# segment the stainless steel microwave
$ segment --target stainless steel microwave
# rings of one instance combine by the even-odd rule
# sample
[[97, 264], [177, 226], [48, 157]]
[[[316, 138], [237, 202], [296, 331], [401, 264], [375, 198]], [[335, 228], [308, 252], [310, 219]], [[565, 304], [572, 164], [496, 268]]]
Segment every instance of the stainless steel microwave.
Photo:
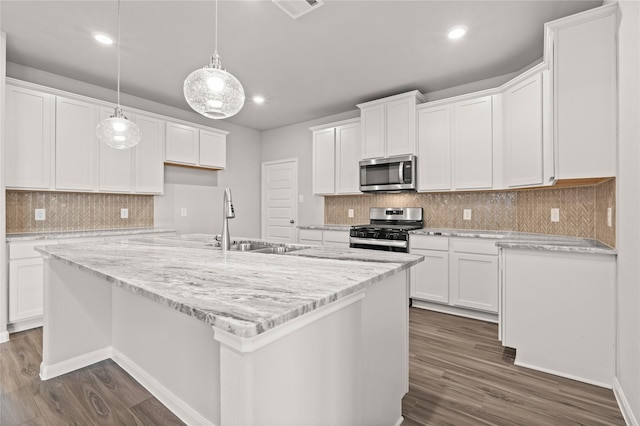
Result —
[[416, 157], [413, 155], [404, 155], [404, 156], [370, 159], [360, 161], [360, 191], [364, 192], [385, 191], [404, 191], [416, 189]]

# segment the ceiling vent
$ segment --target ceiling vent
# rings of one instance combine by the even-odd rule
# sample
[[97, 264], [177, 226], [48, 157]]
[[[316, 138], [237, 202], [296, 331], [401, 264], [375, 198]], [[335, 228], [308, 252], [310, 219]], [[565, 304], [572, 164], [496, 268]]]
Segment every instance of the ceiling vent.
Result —
[[292, 18], [296, 19], [301, 16], [318, 8], [324, 4], [322, 0], [272, 0], [274, 4], [280, 8]]

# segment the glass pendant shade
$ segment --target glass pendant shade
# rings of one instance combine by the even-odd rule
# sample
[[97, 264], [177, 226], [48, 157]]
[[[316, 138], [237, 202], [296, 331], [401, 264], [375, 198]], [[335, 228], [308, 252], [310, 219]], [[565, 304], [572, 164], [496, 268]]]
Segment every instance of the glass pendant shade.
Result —
[[222, 69], [220, 57], [216, 52], [211, 58], [211, 63], [206, 67], [193, 71], [185, 80], [183, 89], [185, 98], [190, 107], [197, 112], [209, 118], [216, 119], [222, 119], [230, 117], [238, 113], [244, 105], [245, 97], [243, 86], [233, 75]]
[[129, 120], [124, 116], [119, 106], [115, 108], [115, 114], [109, 118], [102, 120], [98, 125], [96, 129], [96, 133], [100, 141], [115, 149], [128, 149], [138, 144], [141, 139], [141, 134], [140, 130], [136, 124]]

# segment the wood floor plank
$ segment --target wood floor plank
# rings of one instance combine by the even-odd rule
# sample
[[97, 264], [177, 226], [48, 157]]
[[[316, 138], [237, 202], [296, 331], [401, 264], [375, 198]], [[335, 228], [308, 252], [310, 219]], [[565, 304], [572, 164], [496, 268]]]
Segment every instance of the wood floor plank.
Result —
[[145, 425], [181, 426], [185, 424], [172, 413], [167, 410], [161, 403], [154, 398], [150, 398], [131, 408], [131, 409], [138, 419]]

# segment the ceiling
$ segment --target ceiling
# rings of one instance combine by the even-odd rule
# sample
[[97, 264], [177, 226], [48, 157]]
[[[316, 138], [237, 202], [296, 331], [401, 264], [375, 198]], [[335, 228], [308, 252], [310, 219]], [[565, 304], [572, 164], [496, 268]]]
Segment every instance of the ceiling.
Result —
[[[358, 103], [414, 89], [427, 93], [516, 71], [536, 61], [543, 54], [543, 23], [598, 6], [603, 1], [553, 0], [523, 1], [401, 1], [329, 0], [312, 12], [294, 20], [270, 1], [219, 0], [218, 48], [224, 67], [241, 81], [248, 97], [242, 111], [227, 121], [259, 130], [264, 130], [353, 110]], [[183, 81], [190, 72], [207, 64], [214, 49], [214, 1], [159, 1], [121, 0], [121, 92], [188, 110], [183, 94]], [[7, 60], [19, 64], [115, 90], [116, 48], [98, 45], [91, 37], [92, 31], [102, 31], [117, 36], [117, 1], [52, 1], [3, 0], [0, 4], [1, 26], [7, 34]], [[446, 35], [447, 28], [464, 23], [469, 29], [467, 37], [452, 42]], [[267, 101], [261, 105], [254, 104], [250, 98], [261, 94]]]

